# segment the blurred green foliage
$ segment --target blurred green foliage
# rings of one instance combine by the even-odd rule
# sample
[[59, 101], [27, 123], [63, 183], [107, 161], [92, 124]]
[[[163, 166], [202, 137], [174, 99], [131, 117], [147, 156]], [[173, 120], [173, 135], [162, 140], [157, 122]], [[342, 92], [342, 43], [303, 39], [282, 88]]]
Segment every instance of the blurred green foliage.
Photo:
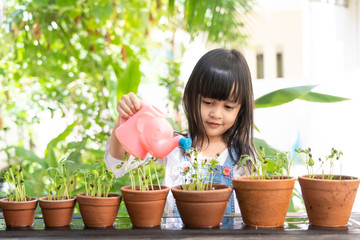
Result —
[[[211, 42], [224, 44], [230, 42], [241, 44], [246, 40], [241, 30], [243, 25], [241, 15], [251, 10], [252, 0], [244, 0], [203, 1], [197, 0], [91, 0], [8, 0], [4, 13], [4, 22], [0, 23], [0, 155], [2, 161], [10, 164], [22, 163], [26, 180], [27, 194], [33, 196], [42, 196], [46, 194], [46, 169], [58, 167], [58, 160], [65, 156], [74, 163], [69, 170], [91, 168], [104, 158], [105, 146], [117, 115], [116, 104], [122, 95], [131, 91], [136, 93], [139, 83], [146, 77], [141, 70], [141, 64], [145, 61], [151, 62], [149, 50], [163, 47], [161, 44], [152, 40], [151, 35], [155, 30], [172, 33], [172, 37], [163, 41], [173, 44], [175, 32], [181, 30], [188, 32], [192, 38], [204, 33]], [[179, 80], [179, 60], [172, 55], [168, 60], [169, 76], [163, 76], [161, 83], [167, 86], [175, 109], [179, 108], [179, 93], [182, 89]], [[54, 125], [54, 132], [61, 132], [44, 146], [37, 146], [37, 135], [35, 125], [41, 126], [43, 119], [54, 119], [59, 118], [66, 119], [67, 125], [64, 130]], [[117, 179], [112, 191], [118, 192], [121, 186], [131, 184], [127, 175]], [[84, 191], [84, 184], [77, 178], [75, 194]], [[15, 145], [10, 139], [18, 139]], [[160, 169], [161, 175], [164, 176], [164, 170]], [[123, 206], [120, 212], [125, 212]]]

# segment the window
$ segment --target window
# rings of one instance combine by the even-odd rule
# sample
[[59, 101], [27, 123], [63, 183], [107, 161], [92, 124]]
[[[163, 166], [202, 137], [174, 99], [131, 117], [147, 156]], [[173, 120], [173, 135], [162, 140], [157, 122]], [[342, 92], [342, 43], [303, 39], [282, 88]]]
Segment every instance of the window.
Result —
[[276, 66], [277, 78], [282, 78], [284, 77], [283, 70], [283, 54], [280, 52], [279, 51], [276, 55]]
[[264, 57], [263, 53], [258, 53], [256, 56], [256, 67], [257, 79], [263, 79], [264, 77]]

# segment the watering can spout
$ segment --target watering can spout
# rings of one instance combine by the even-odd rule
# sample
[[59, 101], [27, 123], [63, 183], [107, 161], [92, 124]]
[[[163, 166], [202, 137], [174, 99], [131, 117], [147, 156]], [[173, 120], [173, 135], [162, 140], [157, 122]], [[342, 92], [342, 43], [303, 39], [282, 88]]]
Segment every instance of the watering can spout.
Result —
[[179, 141], [179, 145], [185, 149], [183, 150], [187, 150], [186, 151], [190, 149], [192, 145], [192, 140], [189, 138], [182, 137]]
[[190, 138], [186, 138], [181, 136], [177, 136], [170, 140], [162, 140], [158, 141], [152, 145], [149, 149], [149, 152], [155, 157], [159, 158], [163, 158], [165, 157], [177, 147], [182, 146], [185, 150], [189, 150], [192, 144], [192, 140]]

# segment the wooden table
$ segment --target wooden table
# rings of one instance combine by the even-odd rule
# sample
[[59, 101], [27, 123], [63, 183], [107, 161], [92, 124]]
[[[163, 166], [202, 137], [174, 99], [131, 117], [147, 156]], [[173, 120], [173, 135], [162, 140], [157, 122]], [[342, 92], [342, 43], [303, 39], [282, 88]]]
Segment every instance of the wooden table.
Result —
[[71, 225], [69, 227], [58, 229], [46, 229], [41, 215], [36, 216], [33, 227], [29, 228], [25, 228], [7, 229], [3, 217], [0, 215], [0, 238], [51, 239], [107, 239], [162, 239], [166, 238], [173, 239], [205, 239], [265, 239], [314, 239], [318, 240], [327, 239], [339, 239], [343, 240], [352, 239], [360, 239], [360, 213], [353, 213], [349, 222], [348, 226], [339, 228], [323, 228], [309, 225], [307, 220], [306, 213], [288, 213], [284, 227], [261, 229], [245, 226], [242, 222], [241, 216], [237, 215], [225, 216], [220, 226], [216, 228], [206, 229], [194, 229], [184, 227], [180, 218], [175, 216], [164, 216], [161, 225], [156, 228], [147, 229], [141, 228], [133, 228], [129, 218], [125, 217], [118, 217], [113, 227], [102, 229], [85, 228], [80, 215], [74, 215]]

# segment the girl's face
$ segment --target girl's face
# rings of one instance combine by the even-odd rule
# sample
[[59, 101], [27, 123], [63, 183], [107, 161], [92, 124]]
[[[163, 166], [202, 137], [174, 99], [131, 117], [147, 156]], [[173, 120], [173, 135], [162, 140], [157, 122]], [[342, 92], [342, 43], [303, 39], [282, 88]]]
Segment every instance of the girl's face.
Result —
[[210, 140], [220, 138], [227, 130], [231, 128], [235, 121], [241, 107], [239, 103], [226, 100], [217, 100], [217, 99], [201, 97], [201, 115], [203, 124], [205, 128], [207, 134]]

